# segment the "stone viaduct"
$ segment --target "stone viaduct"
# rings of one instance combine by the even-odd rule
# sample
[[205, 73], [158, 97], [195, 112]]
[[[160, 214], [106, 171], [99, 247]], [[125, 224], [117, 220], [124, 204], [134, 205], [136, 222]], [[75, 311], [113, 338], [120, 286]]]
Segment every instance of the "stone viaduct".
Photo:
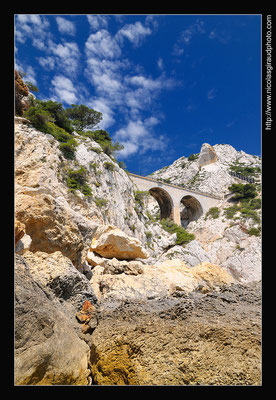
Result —
[[147, 191], [155, 198], [159, 205], [161, 213], [161, 218], [171, 218], [177, 225], [183, 225], [183, 221], [186, 221], [186, 225], [190, 222], [198, 219], [203, 214], [207, 212], [211, 207], [215, 207], [222, 199], [221, 197], [200, 192], [171, 184], [165, 183], [149, 178], [129, 173], [132, 180], [139, 190], [143, 191]]

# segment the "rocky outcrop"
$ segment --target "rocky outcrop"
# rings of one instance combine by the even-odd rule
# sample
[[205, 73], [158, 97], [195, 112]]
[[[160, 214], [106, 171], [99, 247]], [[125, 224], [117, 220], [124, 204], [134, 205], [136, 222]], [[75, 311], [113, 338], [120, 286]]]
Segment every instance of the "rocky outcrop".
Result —
[[[78, 267], [84, 262], [96, 228], [100, 225], [114, 225], [120, 229], [127, 235], [146, 243], [146, 232], [150, 230], [152, 237], [152, 246], [145, 249], [152, 255], [160, 254], [168, 246], [173, 244], [172, 237], [158, 226], [145, 226], [146, 214], [140, 211], [139, 216], [135, 210], [134, 185], [124, 170], [104, 153], [98, 143], [75, 133], [74, 137], [77, 143], [75, 160], [66, 160], [59, 148], [59, 143], [50, 135], [40, 132], [29, 125], [20, 120], [15, 126], [15, 215], [17, 220], [25, 225], [25, 232], [30, 239], [28, 248], [32, 251], [41, 251], [49, 253], [60, 251]], [[87, 183], [92, 192], [92, 196], [86, 196], [78, 190], [72, 193], [67, 184], [69, 168], [74, 169], [85, 168]], [[21, 245], [21, 252], [25, 248]]]
[[143, 265], [137, 262], [125, 262], [125, 265], [121, 262], [110, 260], [109, 265], [93, 267], [93, 275], [90, 281], [99, 303], [111, 298], [114, 302], [129, 301], [144, 301], [157, 298], [165, 298], [169, 296], [187, 293], [197, 290], [202, 290], [207, 291], [214, 290], [218, 290], [224, 285], [234, 282], [232, 275], [219, 266], [204, 261], [193, 268], [188, 267], [181, 259], [171, 259], [157, 265]]
[[260, 285], [252, 284], [248, 286], [232, 285], [222, 288], [221, 291], [204, 294], [200, 292], [192, 292], [181, 297], [172, 297], [164, 299], [149, 300], [145, 302], [121, 304], [117, 309], [107, 304], [92, 337], [91, 358], [91, 366], [94, 383], [98, 385], [220, 385], [228, 386], [242, 385], [261, 385], [261, 344]]
[[97, 301], [94, 292], [85, 274], [79, 272], [72, 263], [70, 259], [66, 257], [59, 251], [49, 254], [42, 252], [29, 252], [24, 253], [24, 258], [28, 264], [30, 273], [35, 281], [52, 292], [55, 297], [62, 302], [66, 301], [66, 303], [72, 305], [76, 310], [80, 309], [85, 301], [88, 300], [94, 305]]
[[209, 143], [204, 143], [201, 148], [201, 151], [199, 157], [197, 161], [198, 166], [201, 167], [206, 165], [211, 164], [217, 161], [218, 159], [218, 157], [213, 147], [208, 144]]
[[15, 235], [14, 233], [15, 239], [15, 246], [17, 245], [19, 241], [25, 234], [25, 225], [19, 221], [17, 219], [15, 222]]
[[[259, 157], [247, 154], [245, 152], [235, 150], [231, 145], [223, 144], [217, 144], [213, 146], [204, 143], [199, 154], [191, 160], [184, 156], [178, 159], [168, 166], [156, 171], [150, 175], [151, 178], [158, 179], [165, 179], [167, 182], [178, 185], [183, 185], [189, 188], [198, 190], [207, 193], [220, 196], [228, 193], [228, 186], [238, 181], [228, 173], [231, 165], [236, 164], [253, 167], [261, 167], [261, 160]], [[255, 178], [257, 182], [262, 178], [259, 172]]]
[[89, 351], [89, 347], [84, 341], [80, 339], [75, 331], [73, 322], [63, 311], [60, 305], [46, 288], [35, 281], [30, 273], [27, 263], [21, 256], [16, 255], [15, 282], [15, 385], [87, 385], [89, 381], [88, 377], [90, 373], [88, 367]]

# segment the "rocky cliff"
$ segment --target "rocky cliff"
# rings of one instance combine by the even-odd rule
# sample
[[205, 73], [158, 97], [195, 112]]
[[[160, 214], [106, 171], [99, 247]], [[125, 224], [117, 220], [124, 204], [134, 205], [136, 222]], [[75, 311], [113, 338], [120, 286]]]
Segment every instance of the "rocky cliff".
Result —
[[158, 209], [153, 199], [146, 193], [141, 195], [126, 172], [117, 164], [116, 160], [104, 153], [100, 145], [86, 137], [73, 133], [77, 144], [74, 160], [65, 158], [54, 138], [33, 128], [27, 120], [15, 118], [15, 239], [16, 243], [15, 300], [15, 385], [122, 385], [129, 384], [148, 385], [227, 384], [260, 385], [260, 314], [261, 242], [259, 234], [260, 208], [245, 210], [241, 205], [230, 213], [232, 205], [228, 186], [241, 181], [228, 173], [238, 167], [254, 175], [255, 183], [260, 197], [260, 159], [237, 151], [228, 145], [203, 145], [200, 154], [177, 160], [170, 166], [152, 174], [156, 178], [180, 185], [184, 184], [209, 193], [226, 195], [215, 211], [188, 224], [187, 231], [195, 235], [195, 239], [184, 245], [176, 245], [177, 235], [165, 231], [157, 219]]

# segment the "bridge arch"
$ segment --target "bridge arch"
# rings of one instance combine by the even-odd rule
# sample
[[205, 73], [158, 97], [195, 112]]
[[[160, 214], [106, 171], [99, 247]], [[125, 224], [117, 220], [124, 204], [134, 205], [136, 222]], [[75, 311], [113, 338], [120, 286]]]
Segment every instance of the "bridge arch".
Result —
[[181, 198], [180, 203], [180, 213], [181, 225], [185, 227], [191, 222], [197, 220], [203, 213], [203, 209], [201, 204], [194, 196], [188, 195], [186, 195]]
[[165, 218], [169, 218], [173, 219], [174, 217], [173, 212], [174, 208], [174, 204], [172, 198], [168, 192], [164, 189], [159, 187], [153, 187], [149, 189], [149, 192], [155, 199], [158, 202], [160, 210], [160, 217], [161, 219]]

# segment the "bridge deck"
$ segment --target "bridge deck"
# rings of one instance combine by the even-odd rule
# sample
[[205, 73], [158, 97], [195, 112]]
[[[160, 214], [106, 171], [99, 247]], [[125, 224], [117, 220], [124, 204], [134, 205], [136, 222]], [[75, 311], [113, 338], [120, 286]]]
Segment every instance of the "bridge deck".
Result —
[[213, 195], [203, 192], [195, 190], [192, 190], [185, 187], [159, 181], [158, 180], [146, 177], [131, 173], [129, 173], [129, 175], [146, 180], [152, 182], [166, 186], [168, 186], [192, 193], [203, 195], [207, 197], [213, 198], [219, 200], [221, 200], [225, 197], [223, 196], [219, 196]]

